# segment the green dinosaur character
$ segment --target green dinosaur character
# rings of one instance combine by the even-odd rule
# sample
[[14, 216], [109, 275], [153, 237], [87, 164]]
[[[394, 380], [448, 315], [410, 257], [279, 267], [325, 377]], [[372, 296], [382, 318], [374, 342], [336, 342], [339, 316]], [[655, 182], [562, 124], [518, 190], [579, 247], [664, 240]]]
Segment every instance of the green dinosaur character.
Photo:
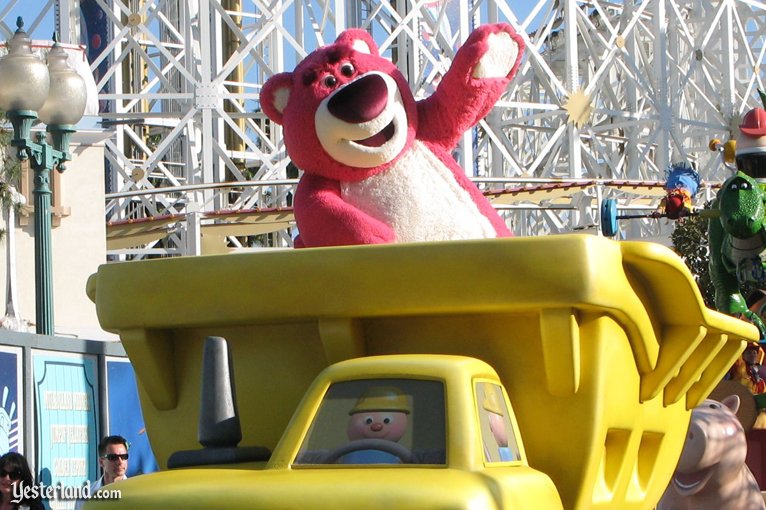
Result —
[[766, 210], [764, 203], [766, 192], [756, 180], [740, 171], [724, 182], [713, 204], [720, 212], [719, 221], [712, 217], [709, 224], [710, 270], [715, 289], [716, 308], [723, 312], [748, 319], [760, 329], [762, 342], [766, 337], [766, 327], [758, 314], [749, 310], [740, 289], [741, 285], [749, 282], [761, 287], [766, 286], [766, 267], [760, 255], [766, 248]]

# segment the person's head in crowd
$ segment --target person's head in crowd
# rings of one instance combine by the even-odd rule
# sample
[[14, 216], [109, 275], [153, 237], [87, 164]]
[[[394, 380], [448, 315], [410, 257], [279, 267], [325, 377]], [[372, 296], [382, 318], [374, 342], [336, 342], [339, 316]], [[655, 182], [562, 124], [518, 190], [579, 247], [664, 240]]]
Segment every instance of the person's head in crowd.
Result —
[[[14, 486], [19, 486], [19, 488], [34, 486], [34, 480], [27, 461], [23, 455], [16, 452], [8, 452], [0, 457], [0, 504], [5, 505], [14, 499]], [[31, 508], [40, 508], [39, 502], [26, 499], [23, 499], [11, 508], [19, 508], [22, 504]], [[16, 494], [22, 493], [22, 490], [17, 489]]]
[[99, 463], [103, 471], [104, 484], [111, 483], [116, 480], [120, 480], [125, 478], [128, 467], [128, 442], [124, 437], [117, 435], [111, 435], [103, 438], [99, 444]]

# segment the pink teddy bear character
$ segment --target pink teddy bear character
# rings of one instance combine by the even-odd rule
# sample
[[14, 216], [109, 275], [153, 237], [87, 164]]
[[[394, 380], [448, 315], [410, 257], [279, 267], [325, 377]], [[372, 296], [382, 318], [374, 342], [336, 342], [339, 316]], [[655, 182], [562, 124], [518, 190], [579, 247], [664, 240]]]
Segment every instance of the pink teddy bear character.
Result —
[[441, 80], [434, 94], [416, 102], [404, 77], [392, 62], [380, 56], [372, 37], [361, 28], [342, 31], [335, 43], [312, 52], [291, 72], [276, 74], [265, 83], [260, 95], [261, 108], [272, 121], [283, 126], [286, 149], [294, 164], [304, 171], [293, 202], [299, 235], [294, 244], [299, 247], [483, 238], [512, 235], [505, 223], [451, 155], [462, 134], [489, 113], [518, 69], [524, 47], [523, 39], [507, 24], [491, 24], [478, 27], [458, 51], [451, 66]]

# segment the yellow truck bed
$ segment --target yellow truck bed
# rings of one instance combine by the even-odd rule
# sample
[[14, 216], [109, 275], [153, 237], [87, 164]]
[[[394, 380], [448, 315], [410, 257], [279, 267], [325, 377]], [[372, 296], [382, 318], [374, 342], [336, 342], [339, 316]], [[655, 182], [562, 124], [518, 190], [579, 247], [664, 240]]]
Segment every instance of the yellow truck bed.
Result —
[[363, 356], [412, 353], [464, 355], [485, 361], [497, 371], [513, 405], [530, 466], [551, 477], [566, 509], [651, 509], [662, 494], [681, 451], [691, 409], [706, 397], [744, 347], [745, 340], [758, 340], [758, 331], [747, 323], [705, 308], [690, 272], [672, 251], [653, 243], [611, 241], [585, 234], [548, 237], [310, 249], [157, 260], [105, 265], [89, 280], [88, 291], [104, 328], [118, 333], [137, 373], [147, 431], [161, 467], [172, 452], [198, 448], [196, 427], [178, 424], [196, 424], [199, 411], [202, 342], [209, 335], [226, 337], [233, 353], [243, 444], [275, 447], [299, 401], [317, 374], [332, 362]]

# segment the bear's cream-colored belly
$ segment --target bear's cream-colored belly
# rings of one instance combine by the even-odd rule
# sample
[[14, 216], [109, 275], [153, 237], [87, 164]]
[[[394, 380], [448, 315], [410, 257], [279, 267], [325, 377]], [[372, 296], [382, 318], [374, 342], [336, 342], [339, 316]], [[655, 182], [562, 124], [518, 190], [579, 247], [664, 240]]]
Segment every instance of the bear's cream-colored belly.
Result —
[[387, 171], [360, 182], [341, 183], [341, 192], [344, 200], [393, 228], [398, 242], [488, 238], [497, 237], [490, 220], [481, 213], [469, 194], [458, 184], [450, 170], [420, 142], [415, 141], [412, 148], [405, 154]]

